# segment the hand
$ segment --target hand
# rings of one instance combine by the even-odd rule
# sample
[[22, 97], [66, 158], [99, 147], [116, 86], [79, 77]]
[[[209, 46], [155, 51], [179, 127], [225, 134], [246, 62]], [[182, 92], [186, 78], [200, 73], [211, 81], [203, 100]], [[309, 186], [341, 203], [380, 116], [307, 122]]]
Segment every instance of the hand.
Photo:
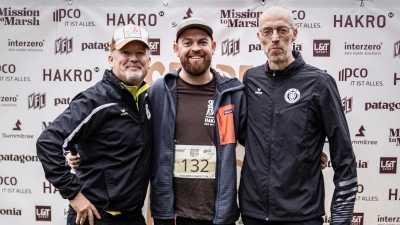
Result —
[[70, 166], [73, 171], [77, 171], [75, 170], [77, 169], [79, 164], [80, 164], [80, 156], [78, 152], [77, 155], [73, 155], [70, 153], [69, 152], [66, 156], [67, 162], [69, 166]]
[[321, 170], [325, 169], [327, 167], [327, 163], [328, 159], [327, 161], [327, 155], [323, 152], [322, 151], [321, 160]]
[[222, 69], [216, 68], [216, 70], [219, 74], [220, 76], [225, 77], [231, 78], [230, 74], [226, 72], [221, 70]]
[[69, 201], [71, 206], [77, 213], [76, 224], [81, 224], [83, 225], [87, 218], [88, 218], [89, 222], [90, 225], [94, 225], [94, 219], [93, 214], [97, 217], [95, 218], [101, 219], [100, 215], [97, 210], [85, 196], [80, 192], [79, 192], [77, 196], [73, 199]]

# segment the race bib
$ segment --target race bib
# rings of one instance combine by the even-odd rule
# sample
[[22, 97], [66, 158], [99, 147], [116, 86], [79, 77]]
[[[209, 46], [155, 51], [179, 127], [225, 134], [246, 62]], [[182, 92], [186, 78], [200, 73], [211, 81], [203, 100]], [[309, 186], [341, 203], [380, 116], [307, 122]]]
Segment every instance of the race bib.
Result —
[[216, 165], [216, 146], [186, 145], [176, 145], [175, 150], [174, 173], [174, 177], [180, 178], [211, 179], [215, 179]]

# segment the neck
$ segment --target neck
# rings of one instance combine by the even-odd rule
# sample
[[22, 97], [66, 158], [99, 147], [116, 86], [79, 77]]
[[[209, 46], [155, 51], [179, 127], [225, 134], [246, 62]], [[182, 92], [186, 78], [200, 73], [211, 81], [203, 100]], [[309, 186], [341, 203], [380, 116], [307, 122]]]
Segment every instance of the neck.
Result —
[[190, 84], [196, 85], [200, 85], [209, 83], [212, 80], [213, 76], [209, 68], [204, 74], [197, 76], [192, 75], [188, 73], [182, 67], [182, 69], [179, 74], [180, 77], [186, 82]]
[[141, 81], [131, 81], [121, 80], [121, 82], [128, 86], [137, 86], [139, 88], [143, 81], [143, 79], [139, 80]]
[[286, 61], [282, 62], [273, 62], [269, 60], [268, 59], [269, 68], [272, 70], [283, 70], [292, 63], [295, 59], [292, 57], [294, 56], [290, 56]]

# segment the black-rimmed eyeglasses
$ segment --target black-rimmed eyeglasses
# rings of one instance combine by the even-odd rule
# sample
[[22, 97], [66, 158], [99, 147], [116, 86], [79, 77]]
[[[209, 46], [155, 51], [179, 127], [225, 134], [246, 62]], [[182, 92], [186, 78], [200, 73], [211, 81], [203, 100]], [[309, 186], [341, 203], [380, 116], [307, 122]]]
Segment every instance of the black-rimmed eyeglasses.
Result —
[[259, 31], [263, 37], [270, 38], [272, 35], [273, 34], [273, 30], [276, 30], [278, 35], [281, 37], [285, 36], [289, 34], [290, 29], [294, 29], [295, 28], [285, 27], [279, 27], [275, 29], [269, 27], [265, 27], [259, 30]]

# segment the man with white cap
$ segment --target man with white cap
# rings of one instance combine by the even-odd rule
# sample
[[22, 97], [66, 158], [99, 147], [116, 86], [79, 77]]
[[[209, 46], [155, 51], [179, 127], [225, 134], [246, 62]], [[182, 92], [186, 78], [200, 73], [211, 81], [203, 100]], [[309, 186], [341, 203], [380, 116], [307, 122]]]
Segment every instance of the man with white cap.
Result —
[[[37, 154], [42, 164], [46, 177], [59, 191], [63, 198], [68, 199], [70, 203], [70, 207], [68, 211], [67, 224], [117, 224], [125, 224], [144, 225], [145, 221], [142, 214], [142, 209], [148, 186], [151, 142], [150, 128], [151, 116], [146, 97], [148, 86], [144, 81], [151, 61], [149, 53], [149, 34], [142, 28], [135, 25], [126, 25], [115, 30], [110, 45], [110, 53], [108, 60], [111, 69], [104, 72], [103, 79], [95, 85], [80, 93], [72, 100], [68, 108], [53, 121], [37, 140]], [[73, 154], [78, 154], [80, 158], [80, 164], [76, 174], [70, 173], [70, 167], [66, 164], [64, 155], [70, 151]]]
[[218, 224], [233, 225], [239, 216], [237, 203], [236, 160], [236, 143], [238, 139], [243, 144], [245, 132], [247, 112], [247, 106], [243, 84], [237, 79], [220, 76], [211, 66], [211, 61], [217, 44], [213, 39], [213, 30], [203, 19], [192, 17], [181, 22], [178, 26], [174, 50], [183, 67], [170, 72], [154, 82], [149, 92], [149, 98], [152, 108], [152, 122], [157, 128], [153, 130], [153, 144], [151, 174], [151, 212], [156, 225], [193, 225], [209, 225]]

